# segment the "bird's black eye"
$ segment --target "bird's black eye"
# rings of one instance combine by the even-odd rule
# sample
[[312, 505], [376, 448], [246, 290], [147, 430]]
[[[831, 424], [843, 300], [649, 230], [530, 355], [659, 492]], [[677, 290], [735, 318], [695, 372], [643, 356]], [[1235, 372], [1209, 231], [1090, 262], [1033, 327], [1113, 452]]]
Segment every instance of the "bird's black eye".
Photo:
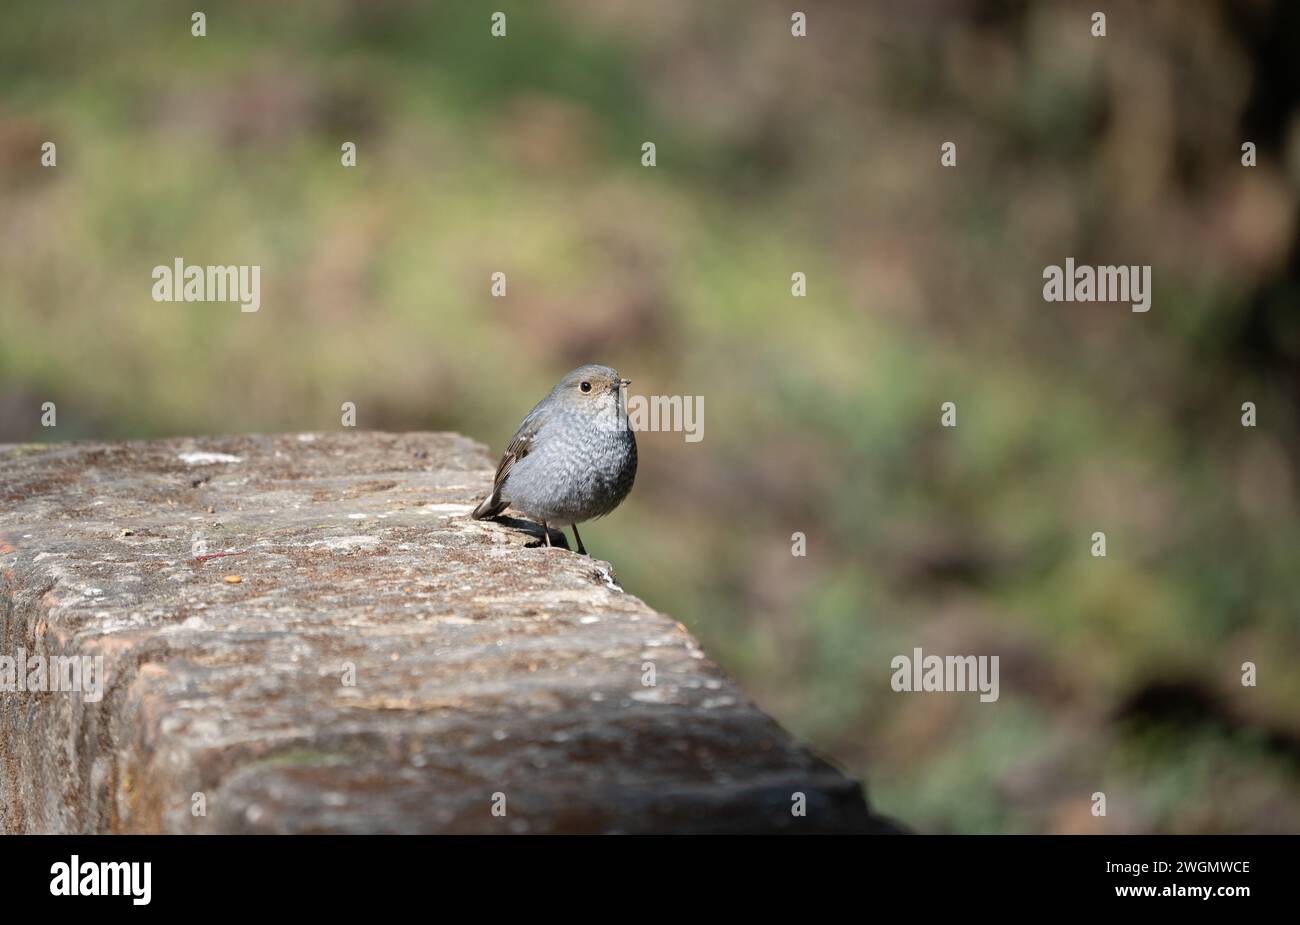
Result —
[[587, 393], [591, 391], [592, 387], [591, 383], [587, 381], [583, 381], [580, 386], [582, 392]]

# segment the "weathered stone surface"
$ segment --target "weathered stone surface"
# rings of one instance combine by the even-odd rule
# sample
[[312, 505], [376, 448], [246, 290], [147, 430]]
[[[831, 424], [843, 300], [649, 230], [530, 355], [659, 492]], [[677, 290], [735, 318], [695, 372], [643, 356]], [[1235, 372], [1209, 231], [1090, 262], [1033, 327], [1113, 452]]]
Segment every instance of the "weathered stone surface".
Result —
[[[0, 656], [103, 655], [107, 678], [101, 702], [68, 692], [0, 692], [0, 830], [7, 832], [334, 832], [871, 831], [878, 828], [857, 784], [800, 747], [708, 660], [684, 628], [619, 589], [609, 564], [538, 546], [540, 527], [474, 522], [465, 515], [489, 485], [493, 463], [481, 445], [457, 435], [351, 433], [0, 447]], [[807, 794], [807, 816], [790, 814], [794, 792]], [[642, 686], [646, 662], [654, 663], [657, 685]], [[504, 794], [506, 815], [491, 813], [495, 794]], [[200, 793], [207, 814], [193, 814]]]

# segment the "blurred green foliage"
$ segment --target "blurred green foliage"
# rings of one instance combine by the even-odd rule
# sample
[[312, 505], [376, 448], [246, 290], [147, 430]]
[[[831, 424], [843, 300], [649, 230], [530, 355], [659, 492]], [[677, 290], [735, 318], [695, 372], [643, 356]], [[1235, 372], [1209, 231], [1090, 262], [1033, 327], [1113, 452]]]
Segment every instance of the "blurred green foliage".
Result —
[[[523, 412], [567, 369], [586, 361], [614, 364], [643, 393], [705, 396], [705, 440], [644, 433], [638, 487], [622, 510], [583, 531], [589, 546], [615, 563], [627, 589], [683, 620], [771, 714], [869, 783], [877, 808], [922, 831], [1295, 831], [1300, 829], [1300, 542], [1296, 495], [1300, 338], [1296, 198], [1300, 183], [1300, 88], [1277, 84], [1277, 57], [1300, 50], [1262, 40], [1295, 20], [1284, 4], [1144, 3], [1115, 8], [1106, 40], [1089, 36], [1087, 8], [1075, 3], [813, 4], [807, 39], [789, 37], [789, 10], [775, 3], [334, 3], [206, 3], [208, 37], [190, 37], [191, 4], [26, 2], [6, 10], [0, 60], [0, 438], [12, 441], [335, 428], [347, 400], [364, 428], [461, 430], [499, 451]], [[1001, 700], [891, 692], [889, 659], [916, 646], [941, 654], [1001, 654]], [[1154, 308], [1042, 302], [1041, 270], [1070, 256], [1081, 263], [1154, 265]], [[263, 308], [151, 302], [151, 268], [180, 256], [190, 263], [260, 264]], [[57, 433], [39, 428], [40, 402], [58, 403]], [[488, 38], [491, 10], [508, 12], [508, 38]], [[1240, 166], [1240, 142], [1259, 141], [1259, 167]], [[958, 141], [958, 167], [939, 168], [939, 145]], [[43, 141], [58, 143], [57, 169], [37, 165]], [[938, 427], [943, 401], [958, 403], [958, 427]], [[493, 271], [508, 273], [508, 298], [489, 297]], [[1240, 427], [1241, 402], [1258, 404], [1259, 427]], [[357, 142], [358, 166], [340, 167], [340, 144]], [[808, 297], [790, 296], [793, 271], [808, 273]], [[1240, 685], [1244, 660], [1258, 664], [1259, 687]], [[658, 144], [658, 167], [639, 165], [645, 140]], [[1088, 554], [1096, 530], [1107, 532], [1108, 557]], [[1108, 817], [1089, 814], [1093, 792], [1108, 794]], [[794, 531], [808, 535], [807, 558], [790, 555]]]

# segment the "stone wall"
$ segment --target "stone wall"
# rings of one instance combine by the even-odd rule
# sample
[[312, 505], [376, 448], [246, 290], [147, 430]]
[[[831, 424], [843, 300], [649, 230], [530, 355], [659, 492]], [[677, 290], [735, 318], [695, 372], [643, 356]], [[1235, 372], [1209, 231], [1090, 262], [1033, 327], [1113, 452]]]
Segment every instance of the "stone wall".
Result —
[[[0, 446], [0, 659], [76, 658], [53, 673], [85, 667], [78, 692], [55, 690], [49, 674], [31, 690], [0, 692], [0, 831], [41, 833], [568, 832], [870, 832], [889, 828], [870, 814], [860, 786], [797, 744], [726, 677], [682, 626], [621, 590], [609, 563], [539, 546], [540, 526], [474, 521], [466, 515], [489, 484], [494, 463], [481, 444], [450, 433], [347, 433], [184, 439], [133, 443]], [[807, 815], [793, 814], [800, 793]]]

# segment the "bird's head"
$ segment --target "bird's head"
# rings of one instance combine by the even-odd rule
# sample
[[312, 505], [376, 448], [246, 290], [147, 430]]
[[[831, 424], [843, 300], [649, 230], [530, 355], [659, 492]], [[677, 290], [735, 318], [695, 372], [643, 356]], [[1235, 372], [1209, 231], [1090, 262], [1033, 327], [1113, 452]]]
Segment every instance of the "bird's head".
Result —
[[560, 380], [552, 392], [552, 397], [563, 406], [590, 413], [605, 413], [616, 414], [622, 406], [622, 390], [631, 380], [624, 379], [611, 367], [595, 364], [589, 364], [575, 369]]

